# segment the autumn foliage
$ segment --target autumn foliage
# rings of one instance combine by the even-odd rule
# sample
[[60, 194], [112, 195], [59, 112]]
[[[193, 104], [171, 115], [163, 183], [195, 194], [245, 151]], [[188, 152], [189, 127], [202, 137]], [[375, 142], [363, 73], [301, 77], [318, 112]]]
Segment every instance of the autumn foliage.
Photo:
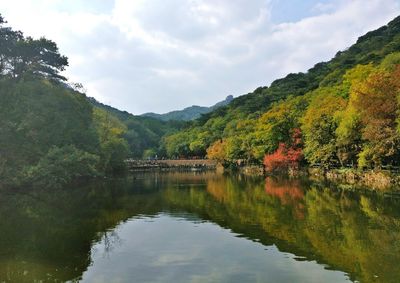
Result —
[[265, 181], [265, 193], [280, 200], [281, 204], [290, 206], [294, 208], [294, 217], [298, 219], [304, 219], [304, 199], [305, 195], [300, 183], [299, 180], [277, 180], [270, 177], [267, 177]]
[[217, 140], [215, 143], [210, 146], [207, 150], [207, 156], [209, 159], [213, 159], [219, 161], [219, 162], [223, 162], [225, 158], [226, 154], [226, 142], [222, 140]]
[[375, 166], [379, 166], [386, 163], [395, 163], [399, 156], [400, 137], [398, 129], [399, 122], [398, 118], [399, 110], [398, 98], [400, 93], [400, 64], [391, 72], [380, 71], [370, 75], [366, 81], [359, 85], [355, 92], [354, 106], [361, 115], [362, 131], [362, 137], [365, 143], [364, 148], [360, 155], [359, 164], [362, 166], [371, 163]]
[[301, 131], [298, 129], [294, 129], [293, 132], [291, 144], [290, 146], [284, 143], [280, 143], [277, 150], [271, 154], [265, 155], [264, 160], [264, 165], [267, 171], [272, 171], [288, 169], [298, 169], [300, 163], [303, 157], [301, 145]]

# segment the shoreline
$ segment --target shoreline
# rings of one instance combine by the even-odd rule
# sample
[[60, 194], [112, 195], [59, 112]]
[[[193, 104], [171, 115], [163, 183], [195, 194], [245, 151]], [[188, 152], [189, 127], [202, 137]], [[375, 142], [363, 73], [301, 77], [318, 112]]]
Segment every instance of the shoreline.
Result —
[[321, 168], [316, 168], [309, 167], [307, 170], [310, 179], [323, 180], [333, 182], [339, 185], [350, 186], [355, 188], [360, 187], [367, 188], [375, 191], [388, 192], [393, 192], [400, 191], [400, 173], [386, 170], [362, 170], [345, 168], [325, 170]]
[[284, 175], [295, 177], [307, 177], [311, 180], [328, 182], [332, 182], [336, 184], [344, 187], [361, 188], [375, 191], [390, 192], [400, 191], [400, 173], [387, 170], [362, 170], [351, 168], [326, 169], [319, 167], [312, 167], [306, 166], [296, 170], [286, 170], [275, 172], [266, 172], [263, 165], [248, 165], [231, 168], [224, 168], [221, 164], [209, 159], [183, 159], [179, 160], [127, 160], [128, 172], [153, 171], [207, 171], [230, 172], [235, 172], [246, 175], [253, 176]]
[[316, 181], [327, 181], [346, 188], [350, 187], [354, 189], [360, 188], [374, 191], [389, 192], [400, 192], [400, 172], [393, 172], [395, 171], [373, 169], [367, 170], [362, 170], [351, 168], [326, 169], [317, 167], [304, 167], [297, 170], [287, 170], [276, 172], [265, 172], [263, 165], [250, 165], [237, 168], [238, 172], [247, 175], [267, 176], [284, 175], [294, 177], [300, 177], [302, 176], [307, 177], [311, 180]]

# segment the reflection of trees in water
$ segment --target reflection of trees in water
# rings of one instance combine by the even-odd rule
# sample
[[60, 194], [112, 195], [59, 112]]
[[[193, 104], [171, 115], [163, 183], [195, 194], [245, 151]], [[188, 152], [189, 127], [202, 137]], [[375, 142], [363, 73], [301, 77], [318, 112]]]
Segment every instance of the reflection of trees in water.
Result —
[[294, 180], [281, 180], [279, 181], [268, 176], [265, 181], [265, 192], [270, 195], [279, 198], [283, 204], [294, 204], [304, 199], [304, 192], [300, 185], [300, 181], [296, 179]]
[[214, 180], [209, 180], [207, 183], [207, 192], [211, 194], [214, 198], [220, 202], [224, 202], [228, 200], [228, 188], [225, 186], [224, 185], [225, 183], [223, 179], [218, 179]]
[[101, 251], [98, 250], [99, 245], [102, 249], [102, 253], [103, 257], [105, 257], [109, 258], [116, 246], [121, 246], [122, 244], [122, 240], [119, 236], [116, 229], [114, 230], [106, 231], [98, 233], [98, 235], [102, 235], [100, 237], [101, 239], [98, 244], [94, 244], [91, 250], [92, 255], [97, 253]]
[[[183, 174], [159, 175], [156, 180], [144, 175], [133, 182], [122, 180], [107, 184], [94, 184], [90, 186], [66, 190], [38, 191], [30, 195], [0, 194], [0, 280], [6, 280], [8, 275], [15, 282], [30, 282], [47, 279], [48, 274], [62, 282], [80, 277], [90, 263], [93, 243], [100, 243], [106, 257], [121, 243], [116, 226], [135, 215], [154, 215], [161, 211], [172, 211], [193, 213], [230, 229], [250, 239], [257, 239], [266, 245], [276, 244], [281, 250], [304, 256], [309, 260], [315, 259], [332, 267], [352, 273], [352, 278], [365, 282], [399, 282], [400, 274], [400, 203], [375, 196], [338, 192], [329, 188], [309, 186], [297, 180], [248, 178], [243, 176], [218, 176], [210, 174]], [[23, 277], [24, 269], [30, 273]]]
[[160, 194], [154, 194], [154, 189], [140, 192], [132, 188], [132, 183], [128, 180], [118, 180], [107, 183], [95, 183], [85, 187], [51, 190], [35, 190], [28, 193], [0, 193], [0, 243], [0, 282], [4, 280], [14, 282], [28, 282], [54, 280], [65, 281], [78, 279], [91, 263], [91, 250], [93, 243], [104, 242], [104, 255], [110, 254], [115, 246], [120, 243], [118, 235], [114, 229], [120, 222], [140, 213], [152, 213], [160, 207]]
[[270, 177], [267, 177], [265, 181], [265, 190], [266, 194], [275, 197], [279, 199], [283, 205], [291, 205], [294, 209], [294, 217], [300, 219], [304, 219], [304, 201], [303, 203], [304, 195], [304, 191], [301, 186], [300, 180], [296, 179], [286, 179], [284, 178], [278, 179]]
[[332, 268], [349, 272], [352, 279], [364, 282], [400, 282], [400, 269], [398, 265], [400, 261], [400, 203], [377, 196], [359, 193], [340, 191], [333, 188], [316, 186], [296, 179], [291, 180], [267, 178], [265, 183], [233, 177], [221, 178], [207, 180], [207, 191], [197, 187], [186, 191], [168, 188], [168, 200], [175, 205], [194, 212], [251, 239], [256, 239], [267, 245], [274, 243], [282, 250], [327, 264]]

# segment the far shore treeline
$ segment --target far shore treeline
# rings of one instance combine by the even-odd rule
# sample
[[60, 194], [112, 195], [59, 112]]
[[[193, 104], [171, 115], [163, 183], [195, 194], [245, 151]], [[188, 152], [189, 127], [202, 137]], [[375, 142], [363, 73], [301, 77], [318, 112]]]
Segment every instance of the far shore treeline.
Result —
[[125, 170], [125, 159], [130, 158], [209, 158], [217, 160], [226, 166], [241, 164], [264, 164], [267, 170], [288, 169], [310, 164], [328, 168], [334, 166], [349, 166], [357, 168], [379, 168], [383, 166], [400, 166], [400, 16], [388, 24], [359, 38], [356, 44], [342, 52], [338, 52], [332, 60], [317, 64], [305, 73], [290, 74], [283, 78], [275, 81], [268, 87], [259, 87], [252, 93], [233, 99], [228, 105], [220, 107], [193, 121], [163, 121], [148, 117], [135, 116], [100, 103], [84, 95], [82, 85], [69, 82], [60, 74], [68, 65], [68, 59], [59, 53], [56, 43], [45, 38], [35, 39], [28, 37], [8, 26], [5, 20], [0, 16], [0, 186], [61, 186], [75, 180], [118, 173]]

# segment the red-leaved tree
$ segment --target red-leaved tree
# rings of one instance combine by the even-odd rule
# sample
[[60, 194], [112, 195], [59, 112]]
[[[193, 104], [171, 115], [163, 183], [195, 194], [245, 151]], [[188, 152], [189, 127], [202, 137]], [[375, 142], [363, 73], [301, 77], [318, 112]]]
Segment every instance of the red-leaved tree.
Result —
[[283, 143], [279, 143], [278, 149], [274, 153], [265, 155], [264, 158], [264, 165], [267, 171], [272, 171], [292, 169], [298, 169], [303, 156], [301, 145], [302, 144], [301, 133], [300, 129], [295, 128], [297, 129], [293, 129], [292, 139], [291, 140], [290, 145]]

